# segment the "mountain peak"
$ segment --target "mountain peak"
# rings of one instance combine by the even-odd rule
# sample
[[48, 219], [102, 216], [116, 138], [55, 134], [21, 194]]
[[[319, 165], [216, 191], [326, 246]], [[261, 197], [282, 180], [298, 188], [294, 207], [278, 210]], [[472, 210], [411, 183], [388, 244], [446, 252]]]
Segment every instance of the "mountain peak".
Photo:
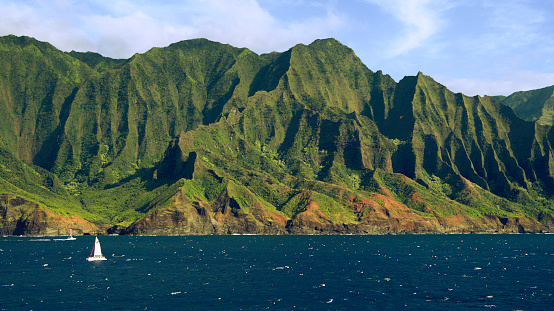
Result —
[[22, 36], [8, 35], [0, 37], [0, 44], [4, 44], [15, 45], [23, 47], [31, 45], [35, 46], [42, 51], [51, 50], [59, 50], [47, 42], [40, 41], [32, 37], [26, 36]]

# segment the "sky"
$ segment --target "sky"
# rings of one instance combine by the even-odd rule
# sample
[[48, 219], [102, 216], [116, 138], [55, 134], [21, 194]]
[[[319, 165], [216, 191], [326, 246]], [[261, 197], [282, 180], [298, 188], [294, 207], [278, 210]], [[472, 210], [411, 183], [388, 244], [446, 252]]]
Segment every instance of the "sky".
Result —
[[317, 39], [333, 38], [350, 47], [369, 69], [391, 75], [395, 81], [422, 73], [431, 77], [454, 92], [460, 92], [466, 95], [509, 95], [514, 92], [542, 88], [554, 84], [554, 10], [554, 1], [546, 0], [194, 0], [0, 0], [0, 36], [9, 35], [28, 36], [50, 43], [62, 51], [93, 51], [112, 58], [128, 58], [137, 53], [143, 53], [153, 47], [163, 47], [178, 41], [196, 38], [204, 38], [238, 47], [245, 47], [259, 54], [275, 51], [282, 52], [300, 43], [308, 44]]

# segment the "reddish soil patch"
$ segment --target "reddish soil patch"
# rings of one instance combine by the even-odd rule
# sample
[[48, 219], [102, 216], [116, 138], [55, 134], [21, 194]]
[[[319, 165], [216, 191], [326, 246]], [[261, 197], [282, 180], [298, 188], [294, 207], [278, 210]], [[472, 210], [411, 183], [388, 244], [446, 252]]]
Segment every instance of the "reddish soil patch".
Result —
[[274, 213], [275, 212], [268, 211], [269, 214], [273, 221], [283, 227], [285, 227], [287, 222], [287, 220], [285, 216]]

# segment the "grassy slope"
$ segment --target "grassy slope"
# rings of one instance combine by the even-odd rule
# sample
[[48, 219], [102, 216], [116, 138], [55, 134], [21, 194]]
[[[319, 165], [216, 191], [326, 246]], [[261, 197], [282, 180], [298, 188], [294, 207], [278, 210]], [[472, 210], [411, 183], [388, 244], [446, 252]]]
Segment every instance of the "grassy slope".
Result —
[[539, 123], [547, 125], [553, 125], [554, 121], [554, 86], [551, 86], [540, 89], [527, 91], [522, 91], [514, 93], [506, 97], [498, 99], [504, 104], [514, 109], [515, 112], [522, 118], [529, 121], [536, 121]]

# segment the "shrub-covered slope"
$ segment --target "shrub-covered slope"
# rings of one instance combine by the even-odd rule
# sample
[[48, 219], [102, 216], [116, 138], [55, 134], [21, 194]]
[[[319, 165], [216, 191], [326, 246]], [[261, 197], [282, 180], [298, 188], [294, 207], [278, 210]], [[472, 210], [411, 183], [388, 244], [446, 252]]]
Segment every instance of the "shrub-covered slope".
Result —
[[[350, 49], [333, 39], [317, 40], [309, 45], [298, 45], [285, 52], [258, 55], [250, 51], [201, 39], [184, 41], [136, 55], [127, 60], [113, 60], [94, 53], [65, 53], [29, 37], [0, 37], [0, 108], [6, 117], [0, 126], [0, 143], [3, 153], [0, 193], [5, 193], [4, 215], [17, 207], [12, 198], [34, 202], [57, 215], [76, 215], [97, 225], [96, 229], [131, 234], [324, 233], [449, 232], [493, 232], [552, 231], [554, 165], [551, 127], [521, 120], [509, 108], [489, 97], [469, 97], [453, 93], [422, 73], [396, 82], [389, 76], [369, 70]], [[3, 215], [4, 234], [33, 233], [23, 222], [15, 229]], [[60, 222], [51, 217], [41, 232], [48, 232]], [[9, 175], [15, 162], [27, 174]], [[45, 180], [52, 180], [56, 187], [44, 188]]]
[[522, 91], [514, 93], [506, 97], [499, 97], [498, 99], [502, 101], [502, 103], [514, 109], [515, 112], [522, 118], [529, 121], [535, 121], [539, 123], [552, 126], [554, 122], [554, 86], [551, 86], [540, 89], [527, 91]]

